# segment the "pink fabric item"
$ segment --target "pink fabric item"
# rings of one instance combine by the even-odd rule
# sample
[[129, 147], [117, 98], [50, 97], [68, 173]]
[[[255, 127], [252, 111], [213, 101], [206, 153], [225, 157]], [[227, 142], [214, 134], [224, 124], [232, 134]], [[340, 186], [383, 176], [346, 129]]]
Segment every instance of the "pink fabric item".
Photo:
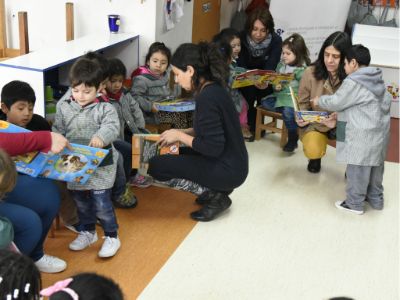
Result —
[[247, 104], [245, 100], [241, 100], [245, 103], [242, 103], [242, 110], [239, 114], [239, 118], [240, 124], [242, 127], [248, 127], [248, 123], [247, 112], [248, 111]]
[[77, 293], [70, 288], [68, 288], [68, 285], [74, 280], [71, 278], [67, 278], [67, 279], [60, 281], [57, 282], [53, 285], [47, 288], [40, 291], [40, 295], [49, 297], [55, 293], [61, 291], [62, 291], [68, 294], [74, 300], [79, 300], [79, 297]]

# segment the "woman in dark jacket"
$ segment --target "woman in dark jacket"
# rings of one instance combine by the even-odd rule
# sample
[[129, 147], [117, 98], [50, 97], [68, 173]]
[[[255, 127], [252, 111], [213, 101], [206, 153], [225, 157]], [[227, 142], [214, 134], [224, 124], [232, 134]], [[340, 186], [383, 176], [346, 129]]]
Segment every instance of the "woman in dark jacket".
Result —
[[[254, 10], [248, 18], [246, 23], [245, 30], [241, 36], [241, 51], [237, 60], [238, 66], [248, 69], [259, 69], [275, 71], [277, 65], [280, 60], [282, 48], [282, 39], [274, 30], [274, 23], [273, 18], [268, 9], [262, 9], [258, 10]], [[255, 105], [260, 99], [270, 94], [273, 92], [271, 87], [265, 88], [265, 86], [250, 86], [241, 89], [242, 93], [249, 105], [248, 114], [248, 123], [252, 132], [256, 131], [255, 130], [256, 112]]]
[[180, 155], [165, 155], [153, 157], [149, 163], [149, 173], [157, 180], [166, 181], [177, 178], [196, 183], [208, 189], [197, 198], [196, 202], [202, 205], [201, 209], [192, 213], [191, 217], [198, 221], [208, 221], [212, 220], [231, 205], [230, 193], [244, 182], [248, 173], [248, 156], [242, 135], [238, 116], [231, 98], [228, 92], [224, 86], [229, 72], [228, 65], [215, 45], [201, 43], [197, 44], [184, 44], [178, 47], [172, 58], [172, 69], [175, 75], [175, 80], [186, 90], [195, 92], [196, 107], [194, 117], [193, 128], [181, 130], [173, 129], [162, 132], [160, 140], [161, 145], [169, 145], [178, 141], [188, 147], [180, 147]]

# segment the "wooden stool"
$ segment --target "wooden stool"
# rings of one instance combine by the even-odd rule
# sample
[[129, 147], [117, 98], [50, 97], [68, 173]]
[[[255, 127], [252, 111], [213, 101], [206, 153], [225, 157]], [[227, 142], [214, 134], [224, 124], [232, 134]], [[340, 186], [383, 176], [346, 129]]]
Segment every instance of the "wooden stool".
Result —
[[[280, 146], [283, 147], [287, 142], [288, 134], [284, 122], [282, 122], [282, 128], [277, 128], [277, 120], [283, 120], [282, 114], [280, 113], [270, 111], [260, 106], [255, 109], [257, 110], [256, 119], [255, 140], [259, 140], [261, 137], [261, 132], [265, 130], [266, 131], [270, 131], [274, 133], [280, 133], [281, 135]], [[265, 116], [272, 118], [271, 122], [265, 124]]]
[[54, 238], [55, 236], [55, 230], [61, 229], [60, 228], [60, 217], [58, 213], [57, 215], [53, 221], [53, 223], [51, 227], [48, 235], [50, 238]]

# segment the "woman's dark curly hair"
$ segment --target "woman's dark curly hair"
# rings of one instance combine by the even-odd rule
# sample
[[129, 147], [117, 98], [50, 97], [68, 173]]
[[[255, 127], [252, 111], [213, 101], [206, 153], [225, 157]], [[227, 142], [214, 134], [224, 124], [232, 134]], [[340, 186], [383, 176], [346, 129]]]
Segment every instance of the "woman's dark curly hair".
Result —
[[226, 85], [226, 79], [229, 75], [229, 67], [215, 43], [200, 42], [199, 44], [185, 43], [179, 46], [172, 57], [171, 64], [175, 67], [185, 72], [186, 72], [188, 66], [192, 66], [194, 70], [194, 74], [192, 80], [193, 89], [197, 90], [202, 87], [199, 80], [212, 81], [224, 86]]
[[326, 80], [329, 76], [327, 69], [324, 62], [324, 57], [325, 49], [330, 46], [333, 46], [336, 50], [340, 52], [340, 60], [338, 68], [338, 72], [337, 72], [339, 80], [342, 81], [346, 76], [344, 69], [344, 63], [345, 53], [351, 46], [351, 40], [347, 33], [338, 31], [331, 34], [324, 42], [321, 48], [317, 60], [313, 64], [315, 67], [314, 73], [314, 77], [318, 80]]

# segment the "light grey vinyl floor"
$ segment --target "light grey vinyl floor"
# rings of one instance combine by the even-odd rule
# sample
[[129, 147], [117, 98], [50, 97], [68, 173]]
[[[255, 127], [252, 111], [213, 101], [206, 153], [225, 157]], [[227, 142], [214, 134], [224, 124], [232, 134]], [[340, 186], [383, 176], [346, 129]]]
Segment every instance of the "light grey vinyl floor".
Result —
[[359, 216], [335, 209], [334, 202], [345, 198], [344, 166], [335, 162], [335, 149], [330, 146], [322, 164], [322, 170], [318, 175], [306, 172], [307, 161], [300, 147], [293, 156], [283, 153], [279, 147], [278, 136], [269, 134], [260, 141], [247, 143], [250, 159], [250, 173], [245, 183], [232, 194], [233, 204], [227, 213], [210, 223], [198, 223], [141, 295], [140, 300], [171, 299], [199, 300], [224, 299], [318, 300], [338, 296], [347, 296], [359, 300], [399, 300], [399, 164], [386, 163], [384, 179], [385, 195], [385, 207], [383, 211], [374, 211], [367, 205], [365, 215]]

